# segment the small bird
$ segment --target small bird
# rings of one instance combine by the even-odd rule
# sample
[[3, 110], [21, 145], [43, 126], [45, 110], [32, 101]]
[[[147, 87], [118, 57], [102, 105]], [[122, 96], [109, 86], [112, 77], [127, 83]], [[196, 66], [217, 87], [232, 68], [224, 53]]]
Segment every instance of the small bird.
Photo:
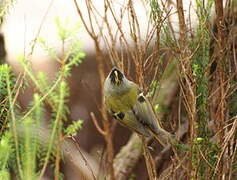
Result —
[[148, 137], [153, 136], [164, 146], [169, 143], [176, 142], [174, 135], [173, 135], [161, 128], [159, 124], [156, 116], [151, 105], [148, 100], [143, 94], [140, 89], [138, 85], [131, 81], [126, 78], [125, 76], [118, 68], [114, 67], [110, 72], [106, 79], [104, 83], [104, 100], [105, 106], [108, 111], [119, 123], [133, 131], [134, 131], [141, 135]]

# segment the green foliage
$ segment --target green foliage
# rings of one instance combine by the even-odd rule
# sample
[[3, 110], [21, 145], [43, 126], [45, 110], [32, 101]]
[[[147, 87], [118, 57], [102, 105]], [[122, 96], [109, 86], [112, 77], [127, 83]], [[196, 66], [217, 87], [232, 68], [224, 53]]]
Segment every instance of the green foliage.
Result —
[[30, 180], [31, 179], [36, 179], [36, 149], [35, 147], [36, 143], [34, 138], [32, 137], [31, 128], [34, 123], [33, 118], [32, 120], [29, 116], [28, 118], [24, 119], [23, 123], [24, 129], [23, 135], [24, 139], [22, 143], [21, 150], [20, 148], [22, 161], [23, 169], [23, 175], [24, 179]]
[[[213, 59], [210, 56], [210, 44], [212, 36], [211, 29], [210, 17], [214, 3], [214, 0], [209, 0], [205, 2], [201, 0], [196, 0], [196, 5], [195, 9], [198, 20], [197, 26], [193, 30], [191, 22], [186, 21], [187, 16], [185, 14], [185, 26], [186, 36], [176, 37], [177, 33], [175, 28], [172, 30], [172, 24], [169, 24], [165, 19], [161, 26], [160, 23], [163, 19], [161, 9], [157, 1], [150, 0], [149, 2], [151, 7], [151, 18], [153, 19], [154, 25], [158, 26], [156, 39], [159, 41], [158, 51], [163, 48], [171, 49], [174, 54], [173, 56], [180, 55], [184, 55], [187, 59], [187, 61], [183, 60], [181, 56], [180, 61], [185, 66], [183, 70], [180, 65], [176, 66], [180, 68], [181, 87], [181, 96], [180, 114], [181, 112], [180, 118], [182, 119], [183, 114], [189, 114], [194, 117], [194, 122], [190, 121], [189, 127], [193, 127], [196, 129], [191, 129], [190, 135], [195, 138], [192, 139], [190, 151], [190, 165], [192, 169], [191, 179], [200, 179], [217, 178], [215, 172], [220, 167], [218, 167], [221, 162], [220, 153], [222, 149], [211, 139], [211, 134], [208, 128], [208, 124], [211, 120], [209, 119], [210, 115], [209, 105], [213, 105], [210, 102], [210, 97], [208, 84], [210, 79], [209, 69]], [[228, 91], [233, 92], [228, 98], [230, 103], [227, 103], [229, 107], [228, 111], [228, 115], [231, 115], [231, 120], [228, 124], [232, 123], [233, 119], [236, 115], [237, 104], [236, 103], [236, 84], [235, 80], [231, 85], [228, 80], [226, 83], [229, 88]], [[179, 46], [180, 43], [176, 40], [184, 40], [186, 51], [183, 53]], [[191, 82], [191, 90], [185, 90], [186, 82]], [[189, 112], [182, 113], [183, 103], [185, 106], [187, 101], [188, 106], [184, 108]], [[196, 99], [189, 105], [189, 98], [194, 95]], [[153, 83], [151, 86], [151, 92], [156, 91]], [[184, 80], [183, 74], [186, 74], [190, 80]], [[161, 111], [161, 107], [156, 105], [154, 109]], [[164, 3], [164, 6], [168, 7], [166, 10], [169, 11], [173, 4], [170, 7]], [[227, 76], [227, 80], [232, 79]], [[191, 108], [195, 109], [192, 113]], [[194, 93], [191, 95], [188, 92]], [[161, 32], [162, 37], [159, 36]], [[171, 59], [175, 61], [175, 58]], [[165, 12], [164, 14], [168, 16]], [[219, 104], [217, 106], [219, 109]]]
[[55, 48], [49, 46], [48, 42], [42, 37], [38, 37], [37, 40], [38, 42], [44, 50], [45, 51], [46, 51], [51, 58], [53, 58], [57, 59], [57, 53], [55, 49]]
[[15, 1], [16, 0], [1, 0], [0, 3], [0, 23], [1, 25], [4, 17], [7, 13], [11, 6]]
[[[67, 105], [67, 100], [69, 96], [69, 89], [67, 81], [67, 77], [70, 76], [70, 72], [72, 68], [80, 64], [85, 54], [81, 50], [81, 46], [80, 41], [75, 37], [78, 32], [78, 28], [68, 29], [67, 22], [61, 26], [60, 22], [57, 18], [56, 23], [59, 34], [59, 40], [62, 41], [63, 51], [60, 57], [57, 55], [56, 50], [49, 45], [47, 41], [42, 38], [38, 38], [38, 43], [45, 49], [50, 56], [59, 61], [61, 66], [59, 71], [53, 80], [49, 80], [44, 72], [35, 73], [32, 68], [29, 60], [23, 56], [19, 56], [19, 60], [25, 72], [25, 76], [21, 79], [24, 83], [32, 86], [37, 93], [33, 94], [33, 99], [29, 106], [25, 112], [20, 112], [16, 104], [16, 96], [15, 79], [8, 65], [1, 65], [0, 68], [0, 110], [1, 125], [0, 154], [0, 179], [9, 179], [9, 168], [11, 167], [16, 174], [18, 179], [27, 179], [31, 180], [40, 178], [44, 174], [45, 170], [49, 163], [51, 164], [53, 169], [56, 166], [55, 163], [60, 163], [61, 153], [57, 154], [60, 150], [60, 145], [65, 135], [74, 134], [82, 127], [82, 120], [77, 121], [65, 128], [64, 129], [64, 124], [67, 120], [67, 116], [69, 112]], [[49, 128], [49, 135], [44, 135], [41, 127], [45, 112], [44, 108], [46, 105], [50, 107], [52, 112], [51, 116], [51, 120]], [[57, 174], [59, 178], [63, 179], [63, 175], [59, 172], [55, 170], [55, 177]], [[3, 131], [3, 125], [10, 128], [8, 130]]]
[[75, 121], [66, 128], [64, 132], [65, 132], [65, 135], [70, 136], [74, 136], [78, 131], [78, 130], [82, 128], [83, 121], [82, 120], [78, 120], [76, 121]]
[[40, 159], [43, 155], [46, 150], [46, 149], [39, 140], [38, 137], [40, 137], [39, 131], [35, 131], [33, 134], [34, 129], [36, 129], [40, 128], [42, 124], [42, 120], [44, 116], [44, 110], [42, 106], [43, 105], [41, 101], [40, 100], [40, 95], [36, 93], [33, 96], [33, 100], [30, 104], [29, 109], [35, 106], [35, 108], [33, 112], [23, 120], [24, 131], [22, 145], [23, 143], [22, 149], [21, 147], [22, 157], [22, 163], [24, 166], [24, 175], [26, 179], [37, 179], [37, 175], [38, 173], [36, 169], [37, 166], [36, 161], [37, 163], [37, 158]]
[[8, 115], [9, 107], [10, 109], [9, 102], [9, 98], [6, 96], [8, 95], [7, 82], [8, 76], [9, 78], [9, 87], [12, 92], [15, 84], [15, 77], [10, 67], [6, 64], [3, 65], [0, 65], [0, 138], [1, 140], [1, 136], [5, 133], [4, 132], [8, 127], [8, 118], [7, 120]]
[[55, 21], [55, 22], [57, 29], [59, 38], [62, 42], [66, 40], [75, 38], [77, 35], [78, 29], [80, 28], [80, 24], [78, 22], [74, 22], [73, 24], [75, 26], [71, 28], [70, 25], [71, 27], [70, 21], [67, 17], [64, 21], [63, 23], [58, 16], [57, 18], [56, 16]]
[[192, 150], [193, 155], [192, 158], [192, 163], [194, 168], [198, 168], [199, 175], [197, 176], [201, 179], [205, 179], [205, 176], [210, 173], [210, 169], [207, 163], [200, 158], [202, 153], [205, 157], [209, 157], [212, 159], [207, 159], [208, 163], [211, 161], [215, 161], [215, 156], [211, 157], [209, 155], [214, 153], [213, 146], [210, 140], [208, 126], [209, 119], [208, 108], [208, 98], [209, 94], [208, 89], [208, 66], [210, 62], [210, 58], [209, 54], [210, 48], [210, 30], [208, 25], [209, 23], [211, 8], [214, 1], [208, 1], [207, 6], [200, 0], [196, 0], [197, 10], [196, 8], [199, 23], [195, 32], [195, 36], [191, 40], [189, 46], [194, 54], [192, 58], [192, 72], [196, 82], [196, 88], [197, 100], [196, 104], [198, 123], [196, 128], [197, 130], [197, 138], [194, 140]]
[[150, 86], [148, 95], [146, 96], [151, 97], [153, 98], [155, 95], [157, 89], [159, 85], [159, 82], [157, 80], [153, 80], [155, 81], [152, 81]]
[[7, 94], [6, 83], [6, 78], [7, 74], [11, 71], [10, 70], [9, 66], [5, 64], [6, 65], [0, 65], [0, 83], [1, 81], [0, 86], [0, 93], [1, 91], [0, 98], [1, 102], [4, 100]]
[[[50, 57], [55, 58], [59, 63], [63, 64], [61, 71], [59, 73], [65, 77], [66, 77], [70, 76], [70, 72], [72, 67], [77, 66], [81, 63], [83, 58], [85, 57], [85, 53], [81, 51], [81, 42], [77, 36], [78, 35], [78, 31], [80, 26], [76, 23], [75, 22], [76, 26], [71, 28], [70, 29], [70, 24], [68, 19], [65, 20], [65, 22], [61, 22], [61, 20], [57, 17], [55, 20], [56, 25], [58, 32], [58, 37], [61, 42], [62, 42], [62, 49], [63, 53], [62, 58], [58, 57], [56, 52], [54, 48], [49, 46], [49, 43], [41, 37], [37, 39], [42, 48], [48, 53]], [[66, 48], [66, 52], [65, 49], [65, 45], [67, 45]]]
[[208, 22], [212, 3], [209, 1], [207, 7], [203, 7], [203, 3], [198, 0], [196, 1], [197, 5], [197, 12], [199, 23], [196, 31], [196, 35], [192, 40], [190, 43], [190, 47], [195, 53], [193, 57], [192, 71], [194, 76], [196, 77], [197, 83], [196, 89], [198, 98], [197, 99], [197, 106], [199, 121], [198, 132], [198, 136], [204, 136], [208, 135], [207, 124], [208, 116], [207, 112], [208, 96], [208, 78], [207, 69], [209, 62], [209, 54], [210, 46], [209, 48], [210, 36]]
[[10, 180], [10, 175], [8, 171], [9, 170], [1, 170], [0, 173], [0, 179], [3, 180]]
[[177, 44], [176, 38], [173, 33], [171, 28], [170, 25], [165, 22], [164, 23], [162, 26], [161, 33], [162, 31], [162, 38], [160, 42], [162, 47], [167, 47], [167, 46], [171, 48], [176, 49], [178, 45]]
[[11, 154], [13, 150], [12, 151], [12, 147], [13, 149], [11, 141], [12, 136], [10, 132], [8, 131], [6, 131], [4, 135], [2, 137], [0, 143], [0, 169], [5, 171], [8, 166], [8, 159], [9, 159]]
[[13, 145], [11, 132], [9, 131], [5, 131], [4, 135], [2, 135], [0, 142], [0, 179], [3, 180], [10, 180], [10, 173], [9, 168], [11, 164], [11, 162], [14, 158], [13, 157], [14, 150]]
[[158, 2], [159, 1], [154, 0], [150, 0], [149, 3], [150, 3], [151, 11], [151, 17], [156, 24], [158, 23], [162, 16], [162, 9], [161, 11], [160, 6]]

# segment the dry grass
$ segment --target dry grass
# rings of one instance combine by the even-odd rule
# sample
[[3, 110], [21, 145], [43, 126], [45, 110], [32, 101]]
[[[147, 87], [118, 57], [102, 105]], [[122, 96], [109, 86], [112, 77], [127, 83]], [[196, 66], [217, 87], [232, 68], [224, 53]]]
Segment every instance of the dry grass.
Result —
[[[175, 131], [181, 130], [182, 137], [186, 135], [184, 141], [190, 146], [190, 150], [184, 152], [174, 151], [173, 157], [171, 148], [165, 149], [160, 153], [164, 154], [168, 153], [169, 158], [159, 163], [156, 176], [150, 154], [144, 151], [145, 157], [150, 179], [232, 179], [237, 176], [236, 159], [236, 116], [235, 103], [231, 99], [236, 97], [236, 22], [236, 5], [233, 1], [229, 0], [224, 8], [221, 0], [215, 0], [213, 4], [216, 11], [215, 26], [209, 20], [211, 9], [210, 4], [204, 4], [200, 1], [196, 1], [197, 6], [196, 10], [198, 21], [194, 30], [191, 24], [191, 14], [185, 15], [182, 0], [174, 2], [161, 1], [159, 5], [154, 1], [141, 1], [145, 9], [151, 10], [146, 23], [142, 22], [138, 17], [138, 12], [133, 1], [129, 0], [120, 5], [119, 11], [115, 11], [116, 2], [104, 0], [104, 12], [99, 12], [90, 0], [85, 0], [89, 17], [83, 14], [76, 0], [74, 0], [78, 13], [87, 31], [95, 42], [96, 52], [96, 60], [102, 88], [107, 70], [114, 65], [119, 67], [141, 87], [155, 105], [160, 99], [173, 98], [166, 103], [162, 102], [160, 119], [166, 128], [168, 126]], [[108, 118], [101, 98], [101, 110], [103, 127], [99, 127], [93, 115], [93, 119], [99, 131], [105, 138], [107, 145], [107, 156], [108, 178], [113, 179], [126, 179], [131, 173], [142, 153], [140, 145], [136, 147], [141, 150], [129, 155], [124, 151], [133, 145], [141, 144], [141, 139], [131, 138], [125, 147], [121, 148], [121, 152], [115, 155], [113, 147], [111, 123]], [[178, 84], [168, 95], [162, 87], [166, 82]], [[172, 15], [177, 15], [179, 30], [177, 34]], [[129, 26], [129, 34], [122, 24], [127, 19]], [[169, 79], [174, 75], [178, 75], [177, 80]], [[142, 34], [145, 23], [146, 27], [146, 35]], [[181, 128], [186, 122], [188, 129]], [[172, 117], [170, 124], [164, 122]], [[124, 161], [124, 167], [117, 166]], [[122, 174], [118, 168], [124, 169]], [[106, 59], [108, 52], [110, 59]], [[131, 163], [126, 162], [131, 158]]]

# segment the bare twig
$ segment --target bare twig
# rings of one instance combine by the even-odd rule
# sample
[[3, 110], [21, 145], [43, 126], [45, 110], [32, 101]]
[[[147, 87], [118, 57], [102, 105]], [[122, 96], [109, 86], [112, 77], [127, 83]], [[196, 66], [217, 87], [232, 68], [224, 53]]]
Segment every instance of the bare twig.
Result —
[[94, 124], [97, 129], [102, 135], [106, 135], [106, 132], [103, 130], [102, 129], [99, 125], [97, 120], [93, 112], [90, 113], [90, 114]]
[[142, 145], [143, 143], [143, 152], [145, 159], [147, 169], [149, 177], [150, 180], [157, 180], [157, 175], [154, 161], [150, 153], [148, 148], [147, 147], [147, 140], [143, 137], [141, 137], [143, 142]]
[[78, 143], [76, 139], [72, 136], [71, 135], [71, 139], [75, 142], [76, 146], [77, 149], [84, 161], [86, 166], [88, 166], [89, 169], [92, 175], [94, 180], [96, 180], [96, 178], [92, 169], [92, 168], [88, 162], [86, 158], [81, 151]]
[[[94, 28], [91, 17], [91, 14], [93, 14], [93, 8], [91, 0], [86, 0], [87, 12], [88, 10], [89, 18], [89, 22], [87, 23], [78, 4], [76, 0], [74, 0], [74, 3], [77, 10], [79, 16], [82, 21], [85, 28], [87, 32], [94, 41], [96, 50], [96, 58], [98, 73], [99, 71], [100, 82], [101, 88], [103, 85], [103, 83], [105, 79], [104, 69], [103, 58], [104, 60], [104, 55], [100, 47], [100, 43], [99, 42], [98, 37]], [[106, 132], [104, 137], [106, 142], [107, 148], [108, 163], [108, 167], [109, 173], [111, 180], [115, 180], [113, 164], [114, 152], [113, 148], [112, 135], [110, 124], [106, 111], [104, 107], [102, 98], [103, 96], [102, 87], [101, 90], [101, 113], [103, 118], [103, 122], [102, 120], [104, 131]]]

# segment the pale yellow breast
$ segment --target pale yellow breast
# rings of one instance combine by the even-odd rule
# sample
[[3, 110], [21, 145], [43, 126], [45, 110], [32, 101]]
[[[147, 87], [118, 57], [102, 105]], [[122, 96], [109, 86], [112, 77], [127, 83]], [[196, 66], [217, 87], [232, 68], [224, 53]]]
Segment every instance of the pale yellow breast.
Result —
[[137, 88], [132, 88], [128, 91], [122, 94], [115, 94], [105, 97], [105, 101], [106, 107], [110, 110], [114, 111], [115, 112], [125, 112], [132, 109], [133, 105], [137, 102], [138, 95]]

